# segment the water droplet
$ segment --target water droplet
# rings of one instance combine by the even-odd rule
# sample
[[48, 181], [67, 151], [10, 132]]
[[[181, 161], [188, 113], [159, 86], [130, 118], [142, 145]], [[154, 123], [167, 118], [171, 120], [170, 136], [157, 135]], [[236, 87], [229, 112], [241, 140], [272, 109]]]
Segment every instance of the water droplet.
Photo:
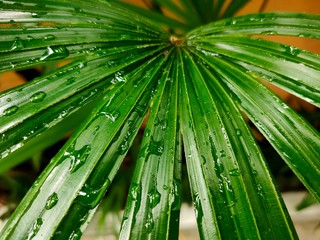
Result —
[[235, 129], [236, 131], [236, 135], [238, 136], [242, 136], [242, 133], [240, 129]]
[[206, 163], [206, 158], [202, 155], [201, 154], [202, 164], [205, 165]]
[[168, 76], [165, 80], [167, 81], [165, 82], [169, 82], [172, 83], [173, 81], [173, 79], [169, 77]]
[[6, 116], [10, 116], [16, 113], [18, 110], [19, 109], [18, 106], [12, 106], [8, 108], [3, 111], [3, 115]]
[[45, 52], [40, 58], [41, 61], [46, 60], [54, 60], [63, 59], [69, 56], [69, 52], [67, 48], [63, 46], [48, 46]]
[[39, 92], [38, 92], [34, 94], [30, 97], [30, 101], [33, 103], [38, 103], [42, 102], [45, 98], [46, 97], [46, 93], [41, 91]]
[[85, 162], [89, 155], [91, 151], [91, 149], [89, 145], [84, 145], [83, 147], [78, 150], [75, 150], [74, 147], [75, 146], [71, 146], [69, 151], [65, 153], [65, 158], [63, 159], [69, 158], [71, 161], [69, 172], [72, 173], [78, 170]]
[[95, 125], [93, 134], [95, 135], [100, 128], [100, 126], [96, 126]]
[[227, 26], [234, 25], [238, 22], [234, 19], [229, 19], [225, 20], [225, 21], [224, 25]]
[[39, 18], [40, 16], [39, 17], [38, 13], [31, 13], [31, 16], [34, 18]]
[[164, 141], [162, 141], [164, 140], [156, 141], [152, 139], [150, 141], [149, 149], [149, 153], [152, 154], [159, 156], [161, 156], [163, 152], [164, 148]]
[[258, 173], [256, 169], [252, 168], [252, 172], [254, 175], [258, 175]]
[[114, 75], [114, 77], [111, 81], [112, 84], [115, 84], [119, 82], [125, 82], [128, 80], [121, 74], [123, 74], [120, 70], [118, 73], [117, 71]]
[[264, 199], [265, 197], [264, 191], [262, 185], [261, 184], [257, 184], [256, 187], [258, 195]]
[[27, 37], [28, 42], [29, 41], [30, 42], [34, 40], [34, 37], [30, 36], [29, 34]]
[[53, 208], [57, 203], [59, 199], [57, 193], [54, 192], [53, 194], [49, 196], [46, 202], [45, 209], [47, 209], [48, 210]]
[[174, 179], [172, 183], [171, 193], [171, 201], [172, 209], [173, 211], [177, 211], [180, 210], [181, 202], [181, 181], [176, 179]]
[[62, 110], [59, 115], [59, 118], [66, 118], [64, 117], [68, 116], [69, 112], [68, 110]]
[[133, 183], [132, 184], [132, 185], [130, 189], [130, 195], [133, 201], [140, 201], [141, 197], [141, 186], [137, 184]]
[[278, 33], [276, 31], [268, 30], [266, 31], [262, 31], [261, 34], [268, 35], [275, 35]]
[[1, 136], [1, 141], [6, 141], [8, 139], [6, 134], [4, 132]]
[[11, 50], [21, 50], [25, 47], [23, 42], [20, 37], [16, 37], [14, 41], [12, 47], [11, 45]]
[[285, 49], [285, 53], [289, 54], [293, 56], [297, 56], [301, 51], [300, 49], [296, 48], [297, 47], [283, 45], [282, 47]]
[[167, 128], [168, 124], [168, 123], [166, 119], [165, 119], [161, 121], [160, 122], [159, 124], [161, 129], [164, 130]]
[[224, 150], [221, 150], [220, 152], [220, 156], [221, 158], [226, 156], [226, 154]]
[[81, 62], [78, 64], [78, 68], [81, 69], [87, 66], [87, 62]]
[[194, 208], [196, 217], [198, 224], [201, 223], [203, 215], [203, 211], [201, 202], [200, 198], [199, 193], [195, 192], [197, 193], [194, 193], [193, 198]]
[[122, 155], [124, 155], [127, 151], [129, 147], [129, 143], [128, 141], [124, 141], [119, 147], [117, 153], [117, 154]]
[[73, 230], [68, 240], [77, 240], [81, 239], [82, 233], [81, 229], [75, 229], [77, 230]]
[[134, 110], [138, 115], [142, 117], [145, 116], [146, 113], [148, 109], [148, 106], [140, 105], [138, 103], [134, 109]]
[[151, 131], [149, 131], [151, 130], [146, 128], [144, 132], [145, 137], [151, 136], [150, 135]]
[[103, 110], [100, 113], [100, 115], [102, 115], [106, 116], [106, 118], [113, 122], [114, 122], [119, 118], [121, 114], [120, 115], [120, 111], [116, 110], [113, 112], [112, 112], [107, 109]]
[[147, 233], [151, 233], [154, 227], [154, 221], [153, 216], [151, 212], [150, 211], [147, 215], [146, 223], [145, 225], [146, 231]]
[[83, 13], [84, 12], [83, 9], [79, 8], [74, 8], [75, 12], [79, 13]]
[[50, 34], [49, 34], [45, 36], [43, 40], [48, 41], [54, 40], [56, 37], [54, 35]]
[[160, 121], [158, 116], [156, 116], [154, 120], [154, 125], [157, 126], [159, 125]]
[[33, 63], [37, 62], [40, 60], [37, 58], [31, 58], [27, 60], [27, 62], [32, 64]]
[[121, 34], [119, 37], [120, 40], [126, 40], [131, 38], [132, 37], [128, 34]]
[[229, 171], [229, 174], [232, 176], [239, 176], [240, 174], [240, 172], [238, 168], [236, 168], [234, 169]]
[[68, 79], [67, 80], [66, 85], [70, 85], [75, 82], [76, 78], [77, 77], [72, 77]]
[[230, 180], [228, 178], [221, 174], [221, 177], [223, 181], [223, 186], [225, 191], [224, 191], [226, 195], [226, 203], [227, 207], [231, 207], [235, 205], [236, 203], [236, 201], [233, 188], [232, 188]]
[[106, 179], [102, 186], [97, 187], [93, 187], [87, 184], [84, 185], [84, 186], [78, 194], [76, 201], [85, 206], [90, 208], [91, 209], [95, 208], [98, 205], [105, 194], [111, 183], [109, 179]]
[[10, 67], [13, 69], [16, 67], [16, 63], [12, 62], [9, 62]]
[[148, 193], [149, 203], [151, 208], [152, 208], [156, 207], [159, 203], [161, 198], [161, 194], [158, 192], [156, 188], [155, 189]]
[[36, 236], [40, 229], [42, 224], [43, 224], [43, 222], [42, 218], [37, 218], [37, 219], [33, 225], [32, 228], [28, 234], [27, 239], [27, 240], [31, 240], [32, 239]]

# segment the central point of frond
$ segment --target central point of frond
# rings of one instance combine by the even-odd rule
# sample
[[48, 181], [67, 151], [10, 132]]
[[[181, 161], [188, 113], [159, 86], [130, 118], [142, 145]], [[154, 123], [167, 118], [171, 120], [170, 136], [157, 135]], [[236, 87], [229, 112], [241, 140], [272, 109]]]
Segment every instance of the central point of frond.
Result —
[[176, 46], [181, 46], [183, 44], [184, 40], [183, 38], [179, 38], [175, 36], [171, 36], [170, 39], [171, 44], [175, 45]]

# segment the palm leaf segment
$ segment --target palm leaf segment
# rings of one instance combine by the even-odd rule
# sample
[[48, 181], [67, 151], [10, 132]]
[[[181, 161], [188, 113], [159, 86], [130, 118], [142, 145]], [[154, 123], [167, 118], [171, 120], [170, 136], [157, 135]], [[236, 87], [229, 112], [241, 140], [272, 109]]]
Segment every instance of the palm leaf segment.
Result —
[[[1, 71], [30, 67], [58, 60], [73, 60], [68, 65], [22, 86], [2, 93], [0, 97], [1, 119], [1, 171], [8, 169], [60, 138], [78, 122], [80, 126], [34, 184], [1, 233], [1, 239], [43, 238], [79, 239], [113, 179], [143, 120], [150, 108], [149, 116], [129, 193], [120, 233], [120, 239], [176, 239], [178, 235], [179, 212], [181, 201], [181, 150], [183, 145], [199, 231], [201, 239], [296, 239], [297, 235], [262, 155], [243, 117], [243, 111], [264, 135], [314, 196], [319, 200], [320, 189], [317, 183], [320, 173], [320, 135], [280, 99], [263, 85], [261, 78], [281, 87], [319, 107], [320, 86], [318, 79], [320, 73], [319, 56], [296, 48], [249, 37], [251, 35], [274, 34], [320, 38], [320, 16], [301, 14], [257, 14], [218, 21], [191, 31], [182, 38], [171, 37], [155, 24], [107, 1], [48, 1], [39, 4], [29, 0], [18, 1], [1, 2], [1, 27], [0, 31]], [[241, 6], [233, 6], [225, 15], [230, 15]], [[190, 1], [181, 1], [187, 7]], [[217, 2], [221, 9], [223, 1]]]

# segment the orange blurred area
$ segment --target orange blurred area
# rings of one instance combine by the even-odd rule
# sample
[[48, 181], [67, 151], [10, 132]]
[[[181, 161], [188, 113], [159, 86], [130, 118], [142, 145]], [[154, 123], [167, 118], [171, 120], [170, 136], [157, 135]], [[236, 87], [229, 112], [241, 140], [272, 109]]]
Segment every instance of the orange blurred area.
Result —
[[17, 73], [13, 71], [9, 71], [11, 72], [0, 73], [0, 92], [4, 91], [11, 88], [18, 86], [26, 82], [25, 81], [18, 73]]

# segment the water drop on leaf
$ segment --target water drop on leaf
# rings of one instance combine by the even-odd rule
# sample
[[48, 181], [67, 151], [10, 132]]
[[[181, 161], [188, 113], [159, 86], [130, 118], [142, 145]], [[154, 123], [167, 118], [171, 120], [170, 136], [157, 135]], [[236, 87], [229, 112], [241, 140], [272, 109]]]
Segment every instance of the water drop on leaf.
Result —
[[266, 31], [262, 31], [261, 34], [268, 35], [275, 35], [278, 33], [276, 31], [268, 30]]
[[39, 18], [40, 16], [36, 13], [31, 13], [31, 16], [34, 18]]
[[77, 150], [71, 149], [71, 151], [69, 152], [67, 152], [66, 156], [68, 156], [71, 160], [71, 164], [69, 170], [70, 173], [72, 173], [76, 171], [84, 164], [90, 153], [91, 149], [89, 145], [84, 145], [81, 149]]
[[242, 133], [240, 129], [236, 129], [236, 135], [238, 136], [242, 136]]
[[69, 56], [69, 52], [67, 48], [63, 46], [48, 46], [45, 52], [40, 58], [41, 61], [46, 60], [54, 60], [63, 59]]
[[34, 41], [34, 37], [33, 37], [29, 35], [27, 37], [27, 41], [31, 42]]
[[161, 198], [161, 194], [158, 192], [156, 188], [155, 189], [148, 193], [149, 201], [151, 209], [152, 208], [156, 207], [159, 203]]
[[200, 198], [199, 193], [196, 192], [193, 197], [194, 208], [196, 217], [198, 224], [201, 223], [203, 216], [203, 211], [201, 202]]
[[51, 34], [49, 34], [45, 36], [44, 39], [46, 41], [54, 40], [55, 38], [55, 36]]
[[93, 187], [87, 184], [84, 185], [84, 186], [78, 194], [76, 201], [85, 206], [91, 209], [95, 208], [100, 202], [110, 185], [110, 183], [111, 183], [109, 179], [106, 179], [102, 186], [97, 187]]
[[34, 94], [30, 97], [30, 101], [33, 103], [38, 103], [42, 102], [45, 98], [46, 97], [46, 93], [41, 91], [42, 92], [38, 92]]
[[76, 77], [72, 77], [68, 79], [67, 80], [66, 85], [70, 85], [70, 84], [74, 83], [77, 78]]
[[55, 192], [50, 196], [49, 196], [46, 202], [45, 209], [47, 209], [48, 210], [53, 208], [57, 203], [59, 199], [58, 198], [57, 192], [56, 194]]
[[133, 201], [140, 201], [141, 197], [141, 186], [137, 184], [135, 184], [133, 183], [130, 189], [130, 195]]
[[229, 174], [232, 176], [239, 176], [240, 174], [240, 172], [238, 168], [236, 168], [234, 169], [229, 171]]
[[119, 118], [121, 114], [120, 115], [120, 111], [116, 110], [112, 112], [108, 109], [104, 109], [99, 113], [102, 115], [106, 116], [106, 118], [113, 122], [114, 122]]
[[42, 218], [37, 218], [37, 219], [33, 225], [32, 228], [29, 233], [26, 239], [29, 240], [33, 239], [36, 236], [40, 229], [42, 224], [43, 224], [43, 222]]
[[221, 175], [223, 182], [223, 187], [225, 191], [224, 192], [226, 195], [226, 202], [227, 207], [231, 207], [235, 205], [236, 204], [236, 200], [233, 188], [232, 187], [230, 180], [225, 176]]
[[288, 55], [296, 56], [300, 53], [300, 49], [297, 48], [292, 46], [285, 46], [284, 44], [283, 48], [285, 49], [285, 53], [290, 54]]
[[16, 37], [11, 47], [11, 50], [21, 50], [25, 47], [23, 42], [20, 37]]
[[19, 108], [17, 107], [19, 106], [12, 106], [8, 108], [3, 111], [3, 115], [6, 116], [10, 116], [17, 112]]
[[79, 13], [83, 13], [84, 12], [83, 9], [79, 8], [74, 8], [75, 12]]
[[147, 233], [151, 233], [154, 227], [154, 221], [153, 216], [151, 212], [149, 212], [147, 216], [147, 218], [145, 226]]
[[162, 141], [164, 140], [156, 141], [152, 139], [150, 141], [149, 149], [149, 153], [152, 154], [159, 156], [161, 156], [163, 152], [164, 148], [164, 141]]
[[81, 239], [82, 233], [81, 229], [75, 229], [77, 230], [73, 230], [68, 240], [77, 240]]
[[172, 183], [171, 192], [171, 194], [170, 192], [172, 198], [171, 199], [172, 210], [175, 211], [181, 210], [180, 209], [181, 203], [181, 188], [182, 190], [181, 182], [180, 180], [174, 179]]

